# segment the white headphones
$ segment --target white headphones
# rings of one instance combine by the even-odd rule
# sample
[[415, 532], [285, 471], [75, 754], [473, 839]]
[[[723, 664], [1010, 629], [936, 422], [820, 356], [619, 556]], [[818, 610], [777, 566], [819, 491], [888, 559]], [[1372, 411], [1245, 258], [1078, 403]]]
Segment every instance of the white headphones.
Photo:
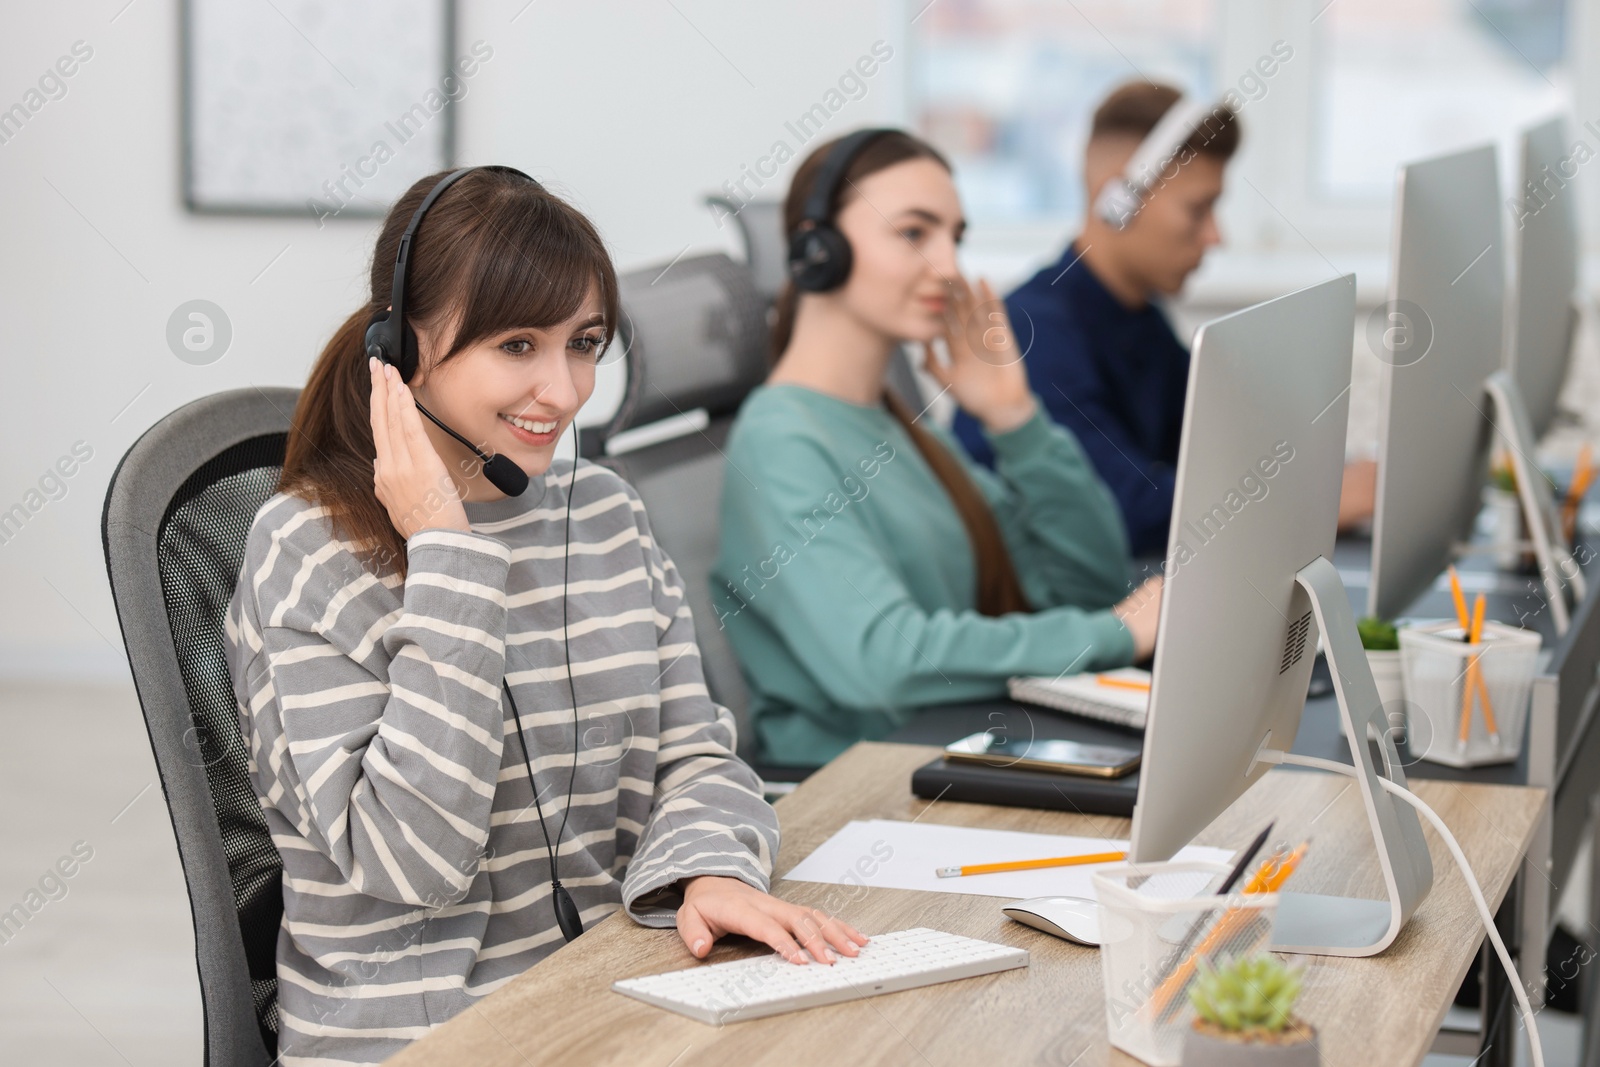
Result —
[[1142, 205], [1143, 198], [1158, 181], [1162, 172], [1207, 117], [1216, 111], [1218, 105], [1180, 96], [1167, 110], [1131, 156], [1122, 173], [1109, 180], [1097, 195], [1093, 205], [1095, 215], [1119, 230], [1126, 228]]

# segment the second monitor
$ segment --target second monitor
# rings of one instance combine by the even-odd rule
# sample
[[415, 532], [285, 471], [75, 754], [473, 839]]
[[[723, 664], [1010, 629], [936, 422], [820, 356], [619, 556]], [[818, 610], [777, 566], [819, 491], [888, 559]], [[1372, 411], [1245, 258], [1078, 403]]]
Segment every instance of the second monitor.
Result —
[[[1197, 333], [1179, 455], [1176, 493], [1130, 857], [1135, 863], [1165, 859], [1187, 843], [1270, 769], [1271, 753], [1289, 750], [1298, 730], [1319, 631], [1325, 635], [1335, 687], [1349, 738], [1367, 738], [1367, 724], [1378, 720], [1384, 775], [1401, 785], [1404, 777], [1356, 631], [1348, 596], [1332, 563], [1348, 413], [1355, 278], [1346, 275], [1205, 324]], [[1381, 790], [1366, 743], [1352, 742], [1351, 753], [1384, 875], [1387, 900], [1369, 900], [1284, 893], [1279, 904], [1275, 948], [1338, 955], [1368, 955], [1386, 948], [1431, 887], [1432, 868], [1416, 814]]]

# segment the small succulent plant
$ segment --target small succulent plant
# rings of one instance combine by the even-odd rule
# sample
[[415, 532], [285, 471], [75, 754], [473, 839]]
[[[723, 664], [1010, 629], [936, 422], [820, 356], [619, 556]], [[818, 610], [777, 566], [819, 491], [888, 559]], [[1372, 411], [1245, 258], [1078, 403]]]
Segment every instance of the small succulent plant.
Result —
[[1288, 1023], [1302, 984], [1301, 971], [1289, 968], [1272, 955], [1261, 954], [1228, 961], [1217, 968], [1201, 961], [1199, 976], [1190, 991], [1190, 1000], [1201, 1018], [1222, 1030], [1233, 1032], [1261, 1030], [1277, 1034]]
[[1395, 650], [1399, 648], [1397, 627], [1391, 622], [1375, 616], [1365, 616], [1357, 621], [1358, 634], [1364, 649], [1370, 651], [1384, 651]]

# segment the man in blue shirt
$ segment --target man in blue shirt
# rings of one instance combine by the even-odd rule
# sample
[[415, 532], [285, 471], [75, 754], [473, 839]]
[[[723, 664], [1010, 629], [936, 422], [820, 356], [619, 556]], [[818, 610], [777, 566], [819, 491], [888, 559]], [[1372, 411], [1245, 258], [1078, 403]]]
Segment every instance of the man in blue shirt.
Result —
[[[1117, 229], [1091, 207], [1102, 186], [1120, 175], [1135, 150], [1179, 97], [1177, 90], [1141, 80], [1119, 87], [1096, 109], [1085, 153], [1085, 177], [1089, 205], [1080, 232], [1060, 258], [1005, 298], [1008, 317], [1024, 356], [1031, 385], [1051, 416], [1073, 432], [1120, 505], [1134, 556], [1159, 556], [1166, 552], [1190, 356], [1155, 300], [1178, 293], [1207, 250], [1221, 241], [1213, 209], [1223, 190], [1224, 171], [1240, 140], [1238, 117], [1225, 106], [1210, 114], [1188, 140], [1175, 173], [1146, 195], [1127, 228]], [[1370, 514], [1375, 468], [1369, 462], [1347, 469], [1340, 515], [1341, 527]], [[975, 460], [992, 466], [992, 456], [977, 421], [959, 411], [952, 429]]]

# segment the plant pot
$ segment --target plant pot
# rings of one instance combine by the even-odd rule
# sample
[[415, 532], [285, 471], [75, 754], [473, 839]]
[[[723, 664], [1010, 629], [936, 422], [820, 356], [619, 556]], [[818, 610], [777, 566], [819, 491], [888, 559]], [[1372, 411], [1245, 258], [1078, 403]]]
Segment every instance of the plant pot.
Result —
[[1320, 1060], [1315, 1028], [1295, 1017], [1281, 1033], [1246, 1039], [1242, 1035], [1225, 1032], [1199, 1019], [1185, 1035], [1182, 1052], [1181, 1067], [1318, 1067]]
[[[1404, 707], [1404, 680], [1400, 650], [1368, 650], [1366, 654], [1379, 699], [1391, 729], [1396, 729], [1402, 724]], [[1342, 714], [1338, 719], [1341, 738], [1347, 736]], [[1368, 732], [1369, 738], [1376, 740], [1376, 731], [1369, 727]]]
[[1496, 569], [1510, 573], [1537, 573], [1537, 560], [1529, 541], [1529, 535], [1524, 519], [1521, 500], [1516, 492], [1489, 486], [1484, 493], [1490, 519], [1490, 541]]

